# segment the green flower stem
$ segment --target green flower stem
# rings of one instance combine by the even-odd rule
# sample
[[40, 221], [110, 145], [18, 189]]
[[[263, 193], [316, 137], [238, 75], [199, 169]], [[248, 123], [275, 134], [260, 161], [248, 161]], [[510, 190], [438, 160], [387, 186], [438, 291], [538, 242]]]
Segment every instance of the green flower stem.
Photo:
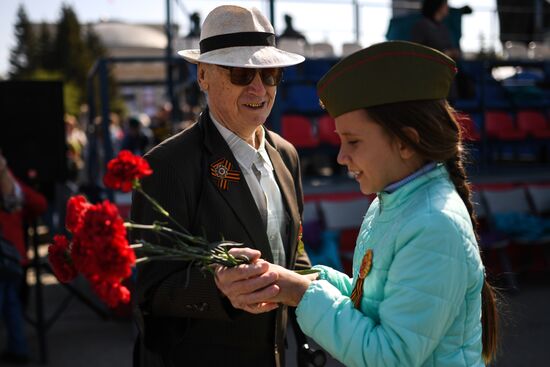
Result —
[[189, 235], [180, 232], [171, 228], [157, 224], [148, 225], [126, 222], [124, 224], [126, 228], [135, 229], [140, 229], [151, 230], [155, 232], [165, 232], [174, 236], [180, 237], [185, 240], [196, 243], [203, 243], [204, 241], [199, 240]]
[[304, 269], [300, 270], [294, 270], [294, 272], [300, 275], [305, 275], [318, 273], [321, 271], [318, 269]]
[[171, 221], [183, 232], [188, 235], [191, 235], [186, 228], [185, 228], [171, 217], [168, 211], [167, 211], [153, 198], [146, 193], [142, 188], [139, 179], [134, 179], [133, 184], [133, 188], [137, 191], [141, 193], [153, 206], [154, 208]]
[[[193, 246], [186, 243], [169, 235], [178, 231], [174, 231], [169, 228], [164, 227], [157, 225], [152, 225], [151, 228], [144, 228], [146, 229], [150, 229], [171, 241], [175, 246], [175, 247], [160, 246], [156, 245], [152, 245], [156, 251], [160, 251], [162, 253], [172, 252], [176, 255], [180, 257], [184, 255], [189, 256], [190, 260], [194, 258], [192, 257], [208, 256], [212, 255], [208, 250], [203, 247]], [[146, 227], [148, 226], [142, 225], [137, 225], [142, 227]]]
[[[149, 255], [160, 255], [169, 256], [173, 259], [179, 258], [180, 259], [196, 261], [202, 261], [207, 260], [210, 256], [206, 251], [201, 254], [197, 253], [193, 254], [182, 250], [154, 245], [147, 242], [144, 242], [139, 248], [141, 252], [146, 253]], [[135, 246], [131, 248], [136, 248]]]
[[[196, 262], [205, 266], [213, 264], [218, 264], [231, 267], [241, 264], [248, 263], [247, 259], [236, 258], [227, 252], [222, 254], [214, 254], [207, 249], [189, 246], [185, 244], [185, 248], [174, 248], [164, 247], [145, 242], [144, 243], [136, 244], [129, 246], [133, 249], [145, 255], [161, 255], [154, 258], [159, 259], [182, 260]], [[153, 229], [154, 226], [138, 225], [145, 229]]]
[[[243, 257], [237, 258], [229, 253], [229, 251], [224, 246], [216, 246], [212, 248], [205, 248], [208, 244], [204, 238], [192, 236], [190, 232], [170, 216], [169, 212], [164, 209], [157, 201], [146, 193], [142, 188], [139, 179], [133, 180], [133, 189], [142, 194], [153, 206], [156, 210], [177, 226], [179, 230], [175, 230], [171, 228], [157, 224], [147, 225], [128, 222], [124, 223], [125, 227], [131, 229], [140, 229], [153, 231], [172, 241], [177, 247], [173, 248], [155, 245], [145, 242], [142, 244], [133, 245], [129, 247], [148, 253], [146, 255], [162, 255], [155, 257], [157, 259], [184, 260], [186, 261], [197, 262], [208, 268], [208, 265], [215, 264], [231, 267], [250, 263], [250, 259]], [[314, 269], [306, 269], [294, 271], [299, 274], [304, 275], [320, 272]], [[150, 258], [142, 257], [136, 260], [136, 263], [148, 260]]]

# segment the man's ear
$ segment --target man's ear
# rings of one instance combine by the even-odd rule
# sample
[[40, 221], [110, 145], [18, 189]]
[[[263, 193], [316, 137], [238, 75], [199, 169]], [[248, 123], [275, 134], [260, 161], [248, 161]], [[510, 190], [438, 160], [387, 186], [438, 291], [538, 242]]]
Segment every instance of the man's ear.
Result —
[[[416, 153], [414, 149], [403, 141], [399, 139], [398, 143], [398, 147], [400, 155], [402, 159], [409, 159], [413, 157]], [[402, 130], [407, 137], [412, 141], [416, 143], [420, 143], [420, 138], [417, 130], [411, 127], [404, 127]]]
[[197, 67], [197, 80], [201, 91], [206, 92], [208, 91], [208, 84], [206, 81], [206, 75], [208, 72], [206, 65], [202, 63], [199, 63]]

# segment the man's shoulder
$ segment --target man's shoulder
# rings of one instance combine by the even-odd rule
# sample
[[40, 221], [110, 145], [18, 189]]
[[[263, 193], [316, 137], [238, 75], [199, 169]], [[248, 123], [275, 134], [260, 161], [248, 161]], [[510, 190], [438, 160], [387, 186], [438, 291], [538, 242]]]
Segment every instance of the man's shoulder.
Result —
[[279, 151], [282, 151], [293, 154], [297, 154], [296, 148], [288, 141], [282, 137], [277, 133], [267, 129], [266, 130], [270, 143]]
[[182, 158], [189, 156], [190, 153], [196, 154], [199, 148], [202, 144], [202, 133], [200, 128], [196, 122], [195, 124], [184, 130], [168, 138], [151, 149], [145, 156], [146, 159], [151, 160], [157, 160], [174, 159], [175, 157]]

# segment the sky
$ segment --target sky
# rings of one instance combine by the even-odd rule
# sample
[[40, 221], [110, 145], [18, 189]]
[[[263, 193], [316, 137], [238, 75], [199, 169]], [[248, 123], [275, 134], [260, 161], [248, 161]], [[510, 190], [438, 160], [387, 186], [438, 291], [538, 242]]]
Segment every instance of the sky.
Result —
[[[96, 22], [101, 19], [112, 20], [119, 20], [131, 23], [145, 22], [150, 23], [165, 23], [166, 0], [0, 0], [0, 76], [7, 77], [10, 49], [14, 47], [14, 28], [18, 6], [23, 4], [31, 21], [39, 23], [43, 21], [54, 22], [58, 20], [63, 3], [70, 5], [75, 11], [81, 23]], [[283, 14], [290, 14], [294, 20], [294, 27], [304, 33], [310, 42], [328, 41], [333, 44], [338, 55], [342, 43], [355, 41], [352, 0], [277, 0], [275, 4], [275, 26], [277, 34], [284, 29]], [[463, 51], [478, 51], [481, 37], [485, 45], [494, 45], [498, 50], [498, 19], [495, 12], [497, 0], [448, 0], [449, 5], [455, 7], [469, 5], [474, 9], [474, 13], [463, 17], [463, 34], [461, 45]], [[359, 43], [364, 46], [383, 41], [391, 14], [391, 0], [357, 0], [360, 10], [359, 14], [360, 34]], [[245, 6], [255, 6], [265, 14], [269, 14], [269, 1], [265, 0], [250, 1], [246, 0], [219, 1], [214, 0], [172, 0], [172, 22], [179, 24], [183, 36], [189, 30], [188, 15], [198, 11], [203, 19], [210, 10], [217, 6], [230, 3]]]

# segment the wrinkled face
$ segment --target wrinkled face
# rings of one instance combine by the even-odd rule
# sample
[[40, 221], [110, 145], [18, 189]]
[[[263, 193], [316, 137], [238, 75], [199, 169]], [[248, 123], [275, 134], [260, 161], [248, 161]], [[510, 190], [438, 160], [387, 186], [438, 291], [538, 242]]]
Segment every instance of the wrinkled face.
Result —
[[217, 120], [235, 133], [253, 131], [260, 125], [264, 124], [273, 106], [276, 94], [276, 86], [268, 86], [263, 83], [259, 73], [257, 73], [251, 83], [245, 86], [235, 85], [231, 83], [229, 70], [216, 65], [206, 64], [199, 64], [198, 69], [198, 81], [202, 90], [207, 93], [209, 109]]
[[362, 193], [366, 195], [382, 191], [386, 186], [407, 176], [411, 171], [410, 166], [402, 157], [409, 157], [410, 150], [403, 147], [396, 138], [392, 139], [379, 124], [375, 123], [368, 115], [366, 111], [362, 109], [346, 113], [336, 118], [336, 131], [340, 137], [341, 144], [337, 160], [339, 164], [347, 166], [349, 173], [358, 181]]

